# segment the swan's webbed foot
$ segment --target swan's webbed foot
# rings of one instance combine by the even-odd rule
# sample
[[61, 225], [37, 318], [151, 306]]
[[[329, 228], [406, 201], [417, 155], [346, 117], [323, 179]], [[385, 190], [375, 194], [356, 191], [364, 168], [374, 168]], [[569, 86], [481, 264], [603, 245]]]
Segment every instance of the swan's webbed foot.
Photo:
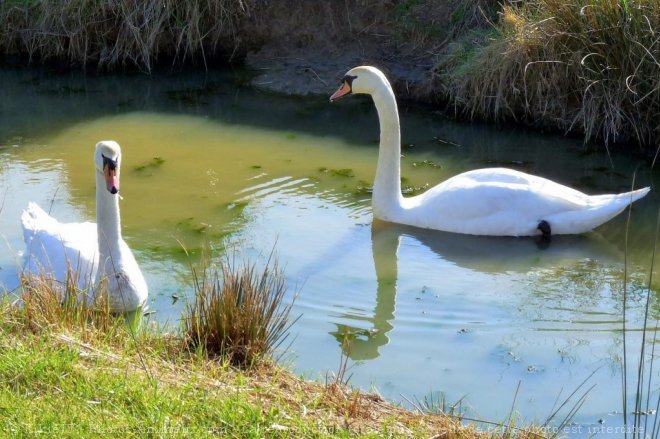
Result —
[[543, 220], [541, 220], [536, 228], [541, 231], [543, 238], [548, 239], [552, 238], [551, 237], [551, 229], [550, 225], [547, 221]]
[[545, 250], [549, 248], [551, 240], [551, 228], [548, 222], [544, 220], [541, 220], [536, 228], [541, 231], [541, 236], [537, 238], [536, 243], [539, 250]]

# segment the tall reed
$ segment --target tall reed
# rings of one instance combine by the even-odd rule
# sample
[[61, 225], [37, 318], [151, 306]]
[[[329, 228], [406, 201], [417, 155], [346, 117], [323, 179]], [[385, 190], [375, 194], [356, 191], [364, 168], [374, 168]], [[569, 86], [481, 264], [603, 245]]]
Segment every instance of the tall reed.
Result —
[[[630, 391], [630, 396], [634, 395], [634, 407], [631, 411], [632, 417], [632, 422], [630, 422], [629, 410], [628, 371], [629, 367], [628, 352], [633, 347], [628, 340], [627, 321], [628, 282], [627, 265], [628, 232], [631, 226], [631, 207], [629, 207], [626, 228], [626, 248], [623, 284], [622, 335], [623, 333], [622, 374], [622, 392], [623, 422], [625, 429], [625, 437], [642, 438], [660, 438], [660, 427], [658, 410], [660, 409], [660, 393], [654, 403], [651, 398], [652, 394], [658, 390], [651, 387], [657, 384], [657, 378], [654, 374], [655, 348], [658, 338], [658, 319], [656, 315], [655, 323], [649, 321], [652, 317], [650, 311], [651, 304], [656, 295], [652, 288], [654, 277], [654, 270], [658, 239], [660, 235], [660, 207], [658, 210], [650, 262], [648, 285], [644, 307], [644, 318], [641, 331], [637, 368], [633, 383], [635, 387], [634, 393]], [[647, 344], [650, 340], [651, 346], [651, 353], [647, 353]]]

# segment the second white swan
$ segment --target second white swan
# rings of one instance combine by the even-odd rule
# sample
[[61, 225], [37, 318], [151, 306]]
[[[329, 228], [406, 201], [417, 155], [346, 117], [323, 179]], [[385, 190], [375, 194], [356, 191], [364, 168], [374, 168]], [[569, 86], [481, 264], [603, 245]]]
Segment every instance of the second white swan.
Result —
[[504, 236], [533, 236], [541, 233], [548, 238], [552, 234], [576, 234], [586, 232], [613, 218], [628, 205], [646, 195], [651, 188], [645, 188], [626, 193], [591, 196], [544, 178], [505, 168], [493, 168], [473, 170], [453, 177], [417, 196], [405, 198], [401, 194], [400, 171], [400, 127], [396, 100], [389, 81], [381, 71], [371, 66], [362, 66], [351, 69], [344, 77], [341, 86], [330, 98], [331, 102], [350, 94], [368, 94], [372, 96], [380, 120], [380, 146], [373, 192], [372, 204], [374, 217], [385, 221], [450, 232], [477, 235]]
[[[119, 182], [121, 159], [121, 149], [115, 141], [104, 141], [97, 143], [94, 156], [96, 180], [96, 210], [97, 224], [89, 222], [81, 223], [62, 223], [49, 215], [35, 203], [30, 203], [21, 218], [26, 246], [26, 263], [25, 270], [34, 274], [47, 276], [59, 282], [63, 282], [71, 275], [77, 276], [77, 284], [80, 289], [98, 290], [102, 283], [108, 285], [109, 305], [113, 312], [130, 312], [145, 304], [148, 293], [147, 284], [131, 250], [121, 236], [119, 205]], [[95, 296], [90, 293], [90, 300]]]

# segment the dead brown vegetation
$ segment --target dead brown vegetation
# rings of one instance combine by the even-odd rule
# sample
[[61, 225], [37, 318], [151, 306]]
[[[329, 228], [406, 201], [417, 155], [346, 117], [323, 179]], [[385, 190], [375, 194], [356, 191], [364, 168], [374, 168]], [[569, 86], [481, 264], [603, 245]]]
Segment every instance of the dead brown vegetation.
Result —
[[653, 149], [660, 135], [660, 41], [657, 33], [660, 28], [660, 2], [656, 0], [611, 0], [595, 2], [584, 0], [545, 0], [514, 3], [503, 6], [499, 22], [493, 32], [482, 34], [476, 47], [473, 42], [455, 46], [453, 52], [435, 69], [446, 94], [458, 112], [472, 118], [495, 120], [509, 119], [534, 125], [561, 129], [566, 132], [584, 133], [586, 140], [601, 139], [608, 143], [631, 141]]
[[193, 0], [184, 2], [172, 0], [129, 0], [64, 2], [53, 0], [9, 0], [0, 3], [0, 50], [7, 54], [25, 55], [31, 60], [63, 60], [79, 65], [107, 68], [133, 66], [149, 72], [159, 59], [169, 59], [179, 63], [194, 61], [203, 62], [241, 56], [266, 44], [283, 45], [290, 51], [305, 47], [346, 49], [345, 44], [359, 43], [364, 55], [388, 59], [403, 54], [420, 55], [430, 48], [440, 46], [454, 34], [484, 22], [483, 11], [485, 4], [496, 5], [493, 0], [454, 0], [441, 4], [426, 0], [358, 0], [301, 2], [290, 0], [271, 1], [255, 0]]
[[76, 273], [70, 271], [66, 280], [61, 284], [45, 274], [38, 275], [25, 272], [21, 275], [20, 296], [14, 299], [15, 305], [5, 307], [6, 317], [20, 323], [35, 333], [47, 330], [69, 331], [74, 330], [80, 334], [85, 339], [98, 337], [99, 332], [112, 338], [120, 328], [119, 320], [114, 317], [109, 305], [108, 295], [103, 293], [105, 287], [99, 286], [100, 294], [94, 294], [91, 290], [79, 290], [78, 285], [78, 277]]
[[193, 0], [184, 2], [173, 0], [128, 0], [106, 1], [85, 0], [74, 2], [50, 0], [8, 0], [0, 3], [0, 49], [7, 54], [26, 55], [31, 60], [64, 60], [76, 65], [103, 67], [128, 66], [150, 71], [160, 56], [181, 62], [198, 61], [205, 63], [207, 59], [231, 52], [239, 42], [236, 32], [241, 20], [249, 15], [256, 0]]

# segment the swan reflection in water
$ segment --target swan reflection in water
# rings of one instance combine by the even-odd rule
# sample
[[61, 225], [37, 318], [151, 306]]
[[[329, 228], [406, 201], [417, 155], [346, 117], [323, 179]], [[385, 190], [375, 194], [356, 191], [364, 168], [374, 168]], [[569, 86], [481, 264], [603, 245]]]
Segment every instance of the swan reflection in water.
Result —
[[[330, 333], [339, 342], [345, 355], [356, 361], [373, 359], [379, 356], [379, 349], [389, 343], [390, 333], [394, 328], [398, 274], [398, 248], [402, 237], [414, 239], [435, 253], [439, 258], [463, 269], [492, 274], [517, 272], [525, 273], [535, 269], [557, 267], [570, 262], [588, 259], [596, 259], [603, 262], [621, 261], [623, 256], [619, 249], [596, 232], [579, 235], [555, 236], [551, 241], [531, 238], [493, 237], [456, 234], [423, 229], [378, 221], [374, 221], [371, 228], [371, 244], [377, 282], [375, 306], [371, 317], [359, 317], [352, 314], [342, 314], [341, 318], [369, 322], [369, 329], [344, 324], [336, 324], [337, 328]], [[438, 269], [429, 265], [428, 270]]]

